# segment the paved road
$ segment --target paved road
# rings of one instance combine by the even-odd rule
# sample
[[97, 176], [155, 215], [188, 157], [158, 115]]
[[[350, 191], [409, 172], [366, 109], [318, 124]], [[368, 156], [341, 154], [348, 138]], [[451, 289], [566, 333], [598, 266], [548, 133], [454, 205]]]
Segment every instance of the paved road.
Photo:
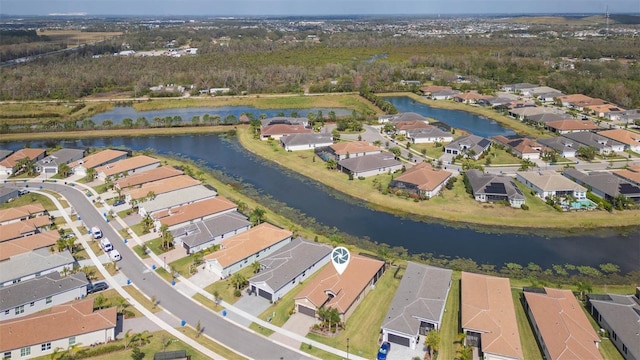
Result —
[[162, 307], [194, 327], [199, 320], [204, 329], [204, 333], [249, 358], [256, 359], [313, 359], [304, 354], [279, 345], [261, 336], [240, 327], [236, 326], [176, 291], [166, 282], [153, 274], [149, 273], [148, 267], [138, 259], [121, 238], [105, 221], [103, 217], [90, 202], [86, 195], [78, 190], [65, 185], [49, 183], [29, 183], [30, 187], [36, 188], [41, 186], [46, 189], [50, 189], [63, 195], [81, 216], [82, 220], [88, 227], [99, 226], [122, 256], [122, 260], [118, 264], [121, 272], [125, 274], [144, 293], [150, 296], [155, 295], [161, 303]]

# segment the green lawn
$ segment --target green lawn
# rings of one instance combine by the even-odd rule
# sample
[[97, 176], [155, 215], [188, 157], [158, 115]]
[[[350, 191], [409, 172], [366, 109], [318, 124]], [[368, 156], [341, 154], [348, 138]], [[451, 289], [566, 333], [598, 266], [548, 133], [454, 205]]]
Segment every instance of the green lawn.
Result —
[[423, 143], [421, 144], [413, 144], [412, 143], [411, 148], [416, 150], [422, 154], [422, 149], [426, 150], [426, 156], [436, 159], [443, 155], [444, 151], [443, 150], [443, 145], [445, 145], [448, 143], [441, 143], [440, 146], [435, 146], [435, 144], [433, 143]]
[[17, 207], [25, 205], [38, 203], [42, 204], [46, 211], [53, 211], [58, 209], [49, 198], [43, 195], [32, 193], [28, 193], [28, 194], [15, 198], [10, 202], [0, 204], [0, 209], [5, 209]]
[[460, 325], [459, 321], [460, 313], [460, 280], [461, 274], [459, 271], [455, 271], [452, 276], [452, 284], [448, 296], [443, 317], [440, 333], [441, 338], [440, 343], [440, 350], [438, 356], [439, 359], [454, 359], [456, 353], [457, 337], [460, 330]]
[[320, 349], [312, 346], [311, 344], [303, 343], [302, 343], [300, 347], [300, 350], [311, 355], [324, 360], [343, 360], [344, 358], [337, 355]]
[[149, 254], [142, 249], [141, 245], [135, 245], [133, 248], [134, 252], [140, 257], [144, 259], [149, 257]]
[[123, 289], [133, 298], [137, 301], [148, 310], [154, 313], [161, 311], [163, 309], [159, 306], [159, 302], [156, 298], [155, 306], [151, 299], [150, 299], [142, 293], [134, 286], [124, 286]]
[[512, 293], [520, 337], [522, 347], [525, 359], [538, 359], [542, 360], [543, 358], [534, 333], [530, 324], [522, 303], [520, 300], [522, 293], [522, 289], [512, 289]]
[[190, 277], [191, 275], [190, 270], [195, 258], [193, 254], [189, 255], [170, 263], [169, 265], [173, 267], [181, 276], [186, 277]]
[[169, 251], [161, 248], [162, 243], [162, 239], [160, 237], [146, 242], [145, 243], [149, 249], [150, 250], [157, 255], [160, 255], [167, 251]]
[[[102, 307], [105, 308], [115, 306], [125, 299], [114, 289], [108, 289], [108, 290], [97, 293], [87, 295], [87, 298], [94, 298], [101, 297], [105, 300]], [[141, 313], [132, 306], [128, 305], [130, 306], [126, 306], [126, 310], [130, 313], [131, 317], [141, 317], [143, 313]], [[94, 307], [97, 305], [94, 301]]]
[[[234, 303], [239, 299], [234, 296], [235, 289], [231, 282], [232, 275], [226, 279], [218, 281], [204, 288], [205, 291], [210, 294], [217, 290], [221, 299], [230, 304]], [[238, 272], [248, 280], [249, 278], [253, 276], [253, 272], [250, 266], [248, 266]]]

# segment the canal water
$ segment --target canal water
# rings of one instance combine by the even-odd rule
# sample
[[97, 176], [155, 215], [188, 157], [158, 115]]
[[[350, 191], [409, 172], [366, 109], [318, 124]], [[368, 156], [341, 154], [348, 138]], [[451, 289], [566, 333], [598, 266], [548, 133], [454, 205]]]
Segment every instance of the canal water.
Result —
[[[471, 258], [480, 264], [494, 264], [500, 266], [510, 261], [524, 265], [533, 262], [547, 268], [554, 264], [567, 264], [596, 266], [608, 262], [618, 264], [624, 272], [640, 269], [640, 229], [636, 228], [627, 234], [621, 234], [611, 230], [596, 236], [593, 232], [577, 235], [552, 235], [544, 236], [536, 229], [526, 230], [522, 233], [508, 232], [490, 232], [438, 223], [417, 221], [370, 209], [356, 200], [349, 200], [320, 184], [265, 161], [248, 152], [235, 140], [212, 134], [130, 138], [105, 138], [62, 141], [61, 146], [72, 148], [103, 147], [107, 146], [124, 147], [134, 150], [152, 149], [158, 153], [166, 155], [181, 155], [250, 184], [261, 192], [315, 219], [319, 223], [359, 237], [367, 237], [372, 241], [406, 248], [410, 253], [430, 253], [436, 256]], [[22, 142], [0, 143], [0, 148], [17, 149], [27, 146], [42, 147], [43, 143], [33, 141], [28, 143]]]

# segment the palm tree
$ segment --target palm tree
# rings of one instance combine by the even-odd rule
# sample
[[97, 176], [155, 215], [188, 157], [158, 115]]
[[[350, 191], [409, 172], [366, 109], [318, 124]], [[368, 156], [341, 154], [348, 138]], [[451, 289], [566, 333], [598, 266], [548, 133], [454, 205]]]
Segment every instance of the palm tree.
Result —
[[93, 168], [88, 168], [86, 172], [85, 182], [90, 182], [94, 180], [95, 176], [95, 169]]
[[173, 242], [173, 236], [169, 230], [168, 226], [166, 224], [162, 224], [164, 225], [161, 225], [160, 230], [162, 241], [162, 249], [167, 250], [172, 242]]
[[254, 274], [258, 273], [260, 270], [260, 263], [258, 261], [254, 261], [251, 265], [252, 270]]
[[257, 225], [265, 221], [265, 217], [266, 211], [260, 207], [256, 207], [251, 213], [250, 215], [250, 219], [253, 224], [253, 225]]
[[584, 298], [587, 293], [591, 293], [592, 292], [592, 288], [591, 284], [585, 281], [579, 281], [575, 283], [576, 289], [579, 293], [579, 297], [581, 301], [584, 301]]
[[425, 345], [427, 346], [429, 350], [429, 354], [431, 359], [433, 358], [434, 354], [437, 354], [439, 350], [440, 339], [440, 335], [439, 330], [433, 329], [427, 334], [425, 341]]
[[58, 167], [58, 173], [64, 178], [68, 177], [71, 171], [71, 169], [68, 164], [60, 164]]
[[231, 284], [237, 289], [235, 290], [240, 290], [245, 285], [247, 281], [246, 277], [239, 273], [235, 273], [232, 277], [231, 280]]

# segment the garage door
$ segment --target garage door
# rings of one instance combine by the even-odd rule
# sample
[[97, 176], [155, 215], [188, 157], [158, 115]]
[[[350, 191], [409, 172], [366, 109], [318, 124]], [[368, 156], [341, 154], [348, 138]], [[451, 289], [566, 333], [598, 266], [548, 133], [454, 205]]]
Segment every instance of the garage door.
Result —
[[300, 305], [298, 305], [298, 312], [299, 312], [306, 315], [311, 316], [315, 318], [315, 310], [311, 308]]
[[265, 298], [270, 301], [272, 300], [272, 294], [262, 289], [258, 289], [258, 295], [264, 298]]
[[388, 334], [388, 341], [393, 343], [402, 345], [408, 347], [410, 346], [410, 339], [405, 337], [400, 336], [393, 334]]

